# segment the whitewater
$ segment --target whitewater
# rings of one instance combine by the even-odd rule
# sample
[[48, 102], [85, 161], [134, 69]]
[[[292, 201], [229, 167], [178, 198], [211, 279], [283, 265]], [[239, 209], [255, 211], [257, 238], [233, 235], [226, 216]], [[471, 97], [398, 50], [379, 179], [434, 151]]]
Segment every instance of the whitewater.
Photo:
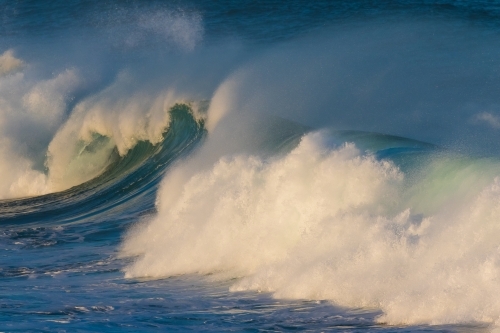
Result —
[[185, 2], [78, 2], [4, 2], [0, 10], [0, 332], [292, 331], [329, 332], [500, 332], [500, 95], [500, 6], [486, 1], [398, 2], [379, 4], [364, 1], [261, 3], [243, 1], [215, 3], [200, 0]]

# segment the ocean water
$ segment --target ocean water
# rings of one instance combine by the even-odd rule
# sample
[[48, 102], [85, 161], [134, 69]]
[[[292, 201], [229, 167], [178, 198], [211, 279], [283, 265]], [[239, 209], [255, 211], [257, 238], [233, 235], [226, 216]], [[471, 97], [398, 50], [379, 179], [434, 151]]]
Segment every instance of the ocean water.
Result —
[[500, 332], [500, 5], [493, 1], [221, 1], [69, 1], [0, 1], [0, 332], [308, 331], [315, 332]]

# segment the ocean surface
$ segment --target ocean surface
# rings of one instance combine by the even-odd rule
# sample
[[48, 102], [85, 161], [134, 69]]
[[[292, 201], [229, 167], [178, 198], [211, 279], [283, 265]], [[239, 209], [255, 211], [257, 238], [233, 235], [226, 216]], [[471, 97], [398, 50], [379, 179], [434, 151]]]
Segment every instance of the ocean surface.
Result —
[[0, 1], [0, 332], [228, 332], [500, 332], [500, 1], [246, 1], [81, 1]]

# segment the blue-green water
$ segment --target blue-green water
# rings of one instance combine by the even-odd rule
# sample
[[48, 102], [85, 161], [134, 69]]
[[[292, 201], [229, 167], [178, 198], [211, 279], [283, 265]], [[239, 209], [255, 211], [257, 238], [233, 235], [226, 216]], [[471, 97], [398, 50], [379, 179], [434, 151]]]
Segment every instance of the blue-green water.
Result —
[[122, 2], [60, 1], [0, 1], [0, 332], [244, 331], [380, 332], [494, 332], [500, 323], [500, 185], [499, 131], [500, 5], [489, 1], [396, 2], [344, 1], [233, 2], [178, 1]]

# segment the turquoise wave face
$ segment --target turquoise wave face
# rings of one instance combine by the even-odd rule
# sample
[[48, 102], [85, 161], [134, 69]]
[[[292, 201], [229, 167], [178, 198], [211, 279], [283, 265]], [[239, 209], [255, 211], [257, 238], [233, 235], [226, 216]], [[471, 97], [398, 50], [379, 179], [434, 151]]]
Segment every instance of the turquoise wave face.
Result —
[[[141, 214], [153, 209], [155, 191], [162, 176], [169, 165], [194, 149], [203, 138], [206, 133], [202, 122], [195, 119], [189, 106], [184, 104], [177, 104], [170, 109], [171, 121], [167, 131], [163, 135], [163, 139], [161, 143], [154, 145], [148, 142], [138, 142], [125, 156], [120, 157], [116, 149], [112, 150], [109, 158], [111, 162], [103, 173], [94, 179], [61, 192], [30, 198], [0, 201], [0, 213], [2, 217], [2, 225], [25, 223], [36, 225], [77, 223], [87, 221], [101, 214]], [[107, 137], [96, 136], [94, 141], [85, 147], [86, 150], [95, 150], [107, 142]]]

